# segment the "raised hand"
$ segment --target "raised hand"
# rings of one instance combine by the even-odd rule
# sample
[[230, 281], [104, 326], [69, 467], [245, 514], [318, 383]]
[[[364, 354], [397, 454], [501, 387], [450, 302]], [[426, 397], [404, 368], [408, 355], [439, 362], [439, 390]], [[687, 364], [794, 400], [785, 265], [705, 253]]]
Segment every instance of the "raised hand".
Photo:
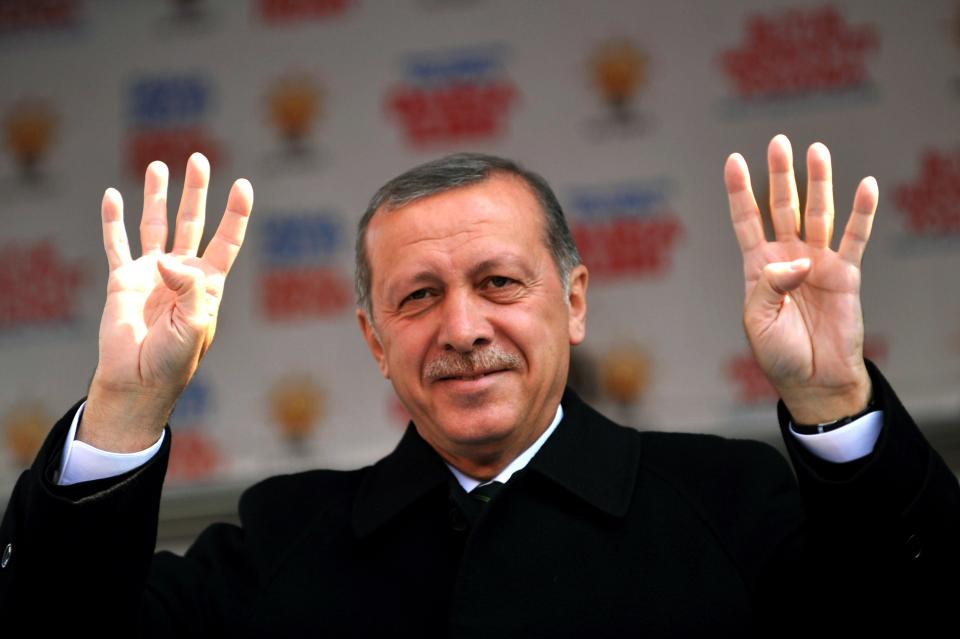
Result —
[[836, 252], [831, 247], [834, 217], [830, 152], [822, 143], [812, 144], [807, 153], [807, 201], [804, 215], [805, 237], [800, 239], [800, 212], [790, 141], [780, 134], [769, 143], [768, 156], [770, 179], [770, 209], [776, 241], [767, 241], [745, 160], [736, 152], [727, 159], [724, 175], [734, 229], [743, 257], [745, 285], [744, 327], [755, 358], [798, 423], [811, 424], [831, 421], [863, 410], [870, 398], [870, 380], [863, 361], [863, 324], [860, 297], [861, 274], [860, 267], [878, 203], [878, 185], [872, 176], [861, 180], [854, 196], [853, 209]]
[[253, 199], [252, 186], [244, 178], [233, 183], [219, 227], [201, 256], [197, 256], [203, 229], [210, 168], [206, 157], [195, 152], [188, 160], [171, 252], [167, 252], [167, 200], [168, 170], [162, 162], [153, 162], [147, 168], [144, 185], [144, 202], [140, 230], [143, 255], [132, 260], [123, 220], [123, 204], [119, 192], [111, 188], [105, 192], [102, 204], [103, 241], [109, 265], [107, 297], [100, 327], [98, 361], [77, 438], [105, 451], [130, 452], [147, 448], [157, 440], [176, 400], [197, 369], [198, 362], [213, 340], [225, 279], [241, 247]]

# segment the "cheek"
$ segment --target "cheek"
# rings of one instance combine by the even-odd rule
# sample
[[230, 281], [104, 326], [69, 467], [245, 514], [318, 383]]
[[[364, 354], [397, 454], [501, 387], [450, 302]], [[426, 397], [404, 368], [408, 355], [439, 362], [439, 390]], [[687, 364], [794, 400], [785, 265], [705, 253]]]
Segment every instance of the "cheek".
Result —
[[556, 319], [544, 314], [534, 312], [529, 309], [508, 308], [499, 310], [498, 317], [498, 325], [501, 333], [525, 358], [533, 357], [536, 352], [551, 351], [550, 345], [556, 330]]
[[407, 385], [415, 383], [413, 380], [419, 379], [421, 370], [428, 353], [430, 341], [424, 330], [418, 331], [416, 327], [405, 327], [403, 331], [398, 331], [393, 334], [387, 350], [389, 362], [392, 374], [402, 378]]

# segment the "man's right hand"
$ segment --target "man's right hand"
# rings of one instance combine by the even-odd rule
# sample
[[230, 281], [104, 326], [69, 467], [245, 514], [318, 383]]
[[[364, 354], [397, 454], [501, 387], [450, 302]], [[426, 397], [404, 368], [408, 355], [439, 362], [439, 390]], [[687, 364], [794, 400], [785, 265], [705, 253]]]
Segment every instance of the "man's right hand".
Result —
[[147, 167], [144, 186], [144, 204], [140, 228], [142, 256], [133, 261], [124, 227], [122, 198], [112, 187], [105, 192], [102, 205], [103, 238], [109, 267], [106, 302], [99, 333], [99, 359], [76, 438], [103, 451], [132, 452], [146, 449], [157, 441], [176, 401], [194, 373], [199, 361], [213, 340], [225, 279], [241, 247], [253, 199], [252, 186], [243, 178], [233, 184], [220, 225], [201, 257], [197, 257], [205, 219], [205, 205], [210, 169], [208, 160], [197, 152], [188, 159], [172, 250], [167, 252], [167, 166], [157, 161]]

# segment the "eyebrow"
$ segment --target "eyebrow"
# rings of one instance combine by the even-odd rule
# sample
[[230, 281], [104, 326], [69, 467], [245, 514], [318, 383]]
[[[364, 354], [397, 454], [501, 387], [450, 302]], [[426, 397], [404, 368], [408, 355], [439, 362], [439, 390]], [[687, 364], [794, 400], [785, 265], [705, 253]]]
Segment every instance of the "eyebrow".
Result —
[[[520, 256], [510, 254], [484, 260], [471, 267], [467, 273], [469, 278], [473, 279], [484, 273], [500, 268], [507, 267], [517, 268], [522, 271], [525, 276], [530, 276], [530, 270]], [[421, 270], [408, 278], [404, 278], [388, 286], [387, 292], [389, 297], [402, 294], [398, 289], [406, 290], [413, 286], [424, 284], [435, 285], [442, 284], [442, 278], [433, 270]]]
[[481, 261], [469, 270], [469, 274], [471, 278], [478, 276], [482, 273], [504, 267], [511, 267], [520, 269], [525, 275], [529, 275], [530, 271], [519, 256], [509, 254], [504, 256], [489, 259]]
[[394, 281], [387, 286], [387, 298], [392, 299], [398, 296], [405, 295], [407, 290], [414, 286], [422, 284], [437, 284], [441, 283], [441, 279], [432, 271], [425, 270], [417, 273], [411, 277]]

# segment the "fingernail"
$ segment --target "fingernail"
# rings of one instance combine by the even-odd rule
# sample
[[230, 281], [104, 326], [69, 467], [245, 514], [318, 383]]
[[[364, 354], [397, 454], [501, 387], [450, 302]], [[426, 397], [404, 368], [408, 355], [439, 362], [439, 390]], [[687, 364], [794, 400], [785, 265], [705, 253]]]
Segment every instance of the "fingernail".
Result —
[[805, 270], [809, 268], [811, 263], [809, 258], [800, 258], [790, 263], [790, 271], [800, 271]]

